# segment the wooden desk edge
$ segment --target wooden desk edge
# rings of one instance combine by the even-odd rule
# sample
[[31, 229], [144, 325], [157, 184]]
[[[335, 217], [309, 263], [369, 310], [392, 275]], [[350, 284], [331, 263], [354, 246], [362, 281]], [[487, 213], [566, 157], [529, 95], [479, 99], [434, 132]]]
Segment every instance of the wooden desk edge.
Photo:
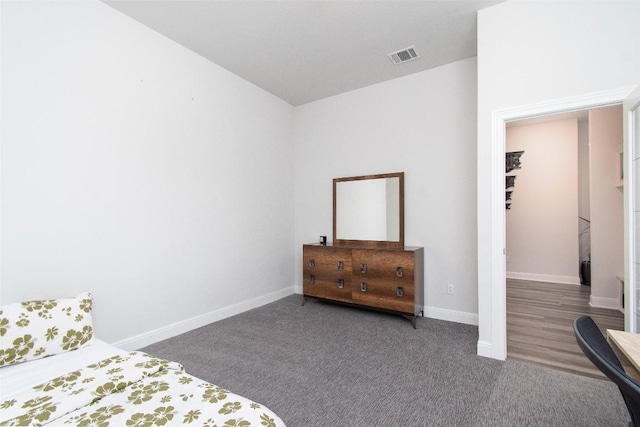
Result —
[[636, 334], [623, 331], [607, 329], [607, 338], [613, 350], [622, 364], [625, 371], [628, 375], [640, 383], [640, 334]]

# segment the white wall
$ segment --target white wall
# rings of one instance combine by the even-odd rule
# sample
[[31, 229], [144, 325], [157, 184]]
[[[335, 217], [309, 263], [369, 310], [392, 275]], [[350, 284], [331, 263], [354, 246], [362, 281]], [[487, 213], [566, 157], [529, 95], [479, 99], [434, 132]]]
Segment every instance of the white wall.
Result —
[[613, 107], [596, 109], [589, 111], [590, 170], [591, 230], [591, 277], [592, 281], [591, 300], [592, 305], [613, 308], [621, 308], [621, 288], [617, 277], [624, 275], [624, 261], [623, 196], [622, 188], [617, 187], [617, 170], [618, 154], [622, 147], [622, 106]]
[[529, 125], [509, 127], [506, 131], [506, 152], [525, 151], [520, 158], [522, 167], [507, 174], [516, 176], [512, 197], [511, 209], [506, 211], [507, 277], [563, 283], [579, 284], [578, 209], [578, 126], [576, 118]]
[[75, 2], [2, 2], [2, 269], [0, 298], [3, 304], [31, 298], [54, 298], [91, 290], [95, 298], [95, 322], [98, 335], [109, 342], [122, 341], [192, 318], [191, 327], [215, 319], [215, 314], [258, 304], [293, 292], [293, 186], [291, 124], [293, 107], [97, 1]]
[[501, 231], [492, 228], [495, 209], [500, 209], [501, 202], [492, 201], [492, 161], [494, 156], [492, 141], [492, 112], [635, 85], [639, 83], [640, 69], [640, 3], [611, 1], [603, 2], [580, 1], [576, 2], [552, 1], [548, 2], [511, 1], [478, 11], [478, 122], [477, 162], [478, 268], [479, 354], [491, 357], [504, 358], [506, 346], [503, 319], [493, 315], [493, 310], [503, 306], [496, 288], [505, 284], [492, 281], [502, 265], [504, 244], [493, 237]]
[[[295, 166], [295, 228], [297, 289], [301, 293], [302, 285], [301, 253], [303, 244], [318, 241], [318, 235], [332, 235], [332, 178], [405, 171], [405, 245], [425, 247], [425, 295], [426, 315], [470, 323], [476, 323], [477, 300], [475, 163], [476, 159], [476, 59], [472, 58], [420, 73], [357, 90], [297, 107], [294, 112]], [[455, 285], [455, 295], [447, 295], [447, 283]]]

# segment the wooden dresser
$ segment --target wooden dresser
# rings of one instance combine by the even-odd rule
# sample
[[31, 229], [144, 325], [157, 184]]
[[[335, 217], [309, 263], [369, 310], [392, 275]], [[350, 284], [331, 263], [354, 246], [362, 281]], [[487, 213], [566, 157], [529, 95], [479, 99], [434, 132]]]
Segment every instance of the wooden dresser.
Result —
[[424, 252], [422, 247], [406, 247], [395, 249], [361, 248], [363, 247], [308, 244], [303, 246], [303, 294], [305, 299], [314, 298], [372, 308], [404, 315], [410, 318], [415, 329], [416, 316], [422, 311], [424, 282]]

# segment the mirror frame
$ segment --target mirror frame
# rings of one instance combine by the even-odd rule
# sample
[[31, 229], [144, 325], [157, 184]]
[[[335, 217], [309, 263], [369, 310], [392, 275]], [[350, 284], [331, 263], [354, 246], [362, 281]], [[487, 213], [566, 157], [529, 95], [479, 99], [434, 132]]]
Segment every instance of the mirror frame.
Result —
[[[393, 173], [339, 178], [333, 178], [333, 244], [336, 246], [351, 246], [377, 248], [404, 248], [404, 172]], [[399, 178], [399, 241], [354, 240], [338, 239], [336, 235], [337, 203], [336, 189], [339, 182], [378, 179], [383, 179], [386, 178]]]

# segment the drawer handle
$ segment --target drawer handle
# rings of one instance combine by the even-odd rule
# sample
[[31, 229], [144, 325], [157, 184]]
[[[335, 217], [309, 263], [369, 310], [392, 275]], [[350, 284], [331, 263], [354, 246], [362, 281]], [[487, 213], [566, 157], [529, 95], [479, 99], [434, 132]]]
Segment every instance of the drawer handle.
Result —
[[367, 283], [363, 282], [360, 283], [360, 288], [361, 292], [366, 292], [367, 290]]
[[312, 258], [310, 258], [308, 263], [309, 267], [314, 268], [315, 266], [315, 260]]
[[344, 287], [344, 279], [338, 279], [338, 287], [339, 289], [343, 289]]
[[337, 270], [339, 271], [343, 271], [344, 267], [344, 265], [343, 261], [338, 261], [337, 264]]
[[310, 275], [309, 280], [309, 282], [312, 286], [315, 282], [315, 277], [314, 275]]
[[396, 296], [402, 298], [404, 296], [404, 292], [403, 287], [397, 287], [396, 290]]
[[366, 274], [367, 272], [367, 264], [365, 263], [361, 263], [360, 266], [360, 273], [362, 274]]
[[396, 270], [396, 276], [399, 277], [403, 277], [403, 267], [397, 267]]

